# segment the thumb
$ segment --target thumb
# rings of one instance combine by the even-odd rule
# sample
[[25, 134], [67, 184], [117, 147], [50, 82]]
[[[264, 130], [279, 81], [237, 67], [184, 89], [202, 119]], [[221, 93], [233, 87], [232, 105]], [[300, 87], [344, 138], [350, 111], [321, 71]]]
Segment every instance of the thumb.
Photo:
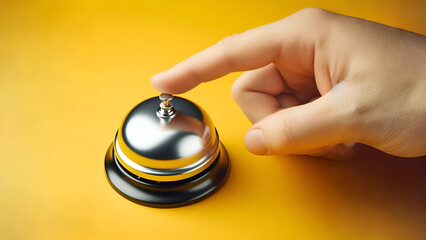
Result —
[[288, 154], [308, 151], [314, 149], [343, 142], [343, 138], [346, 127], [345, 112], [338, 108], [333, 102], [337, 102], [329, 92], [329, 93], [309, 103], [281, 110], [263, 119], [252, 126], [246, 134], [245, 139], [246, 146], [250, 152], [260, 155], [267, 154], [275, 155]]

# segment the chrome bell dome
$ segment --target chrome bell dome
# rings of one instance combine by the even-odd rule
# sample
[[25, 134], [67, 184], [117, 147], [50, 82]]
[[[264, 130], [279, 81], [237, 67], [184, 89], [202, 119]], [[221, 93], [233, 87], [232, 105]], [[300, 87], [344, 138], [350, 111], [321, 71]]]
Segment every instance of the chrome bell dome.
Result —
[[208, 114], [200, 107], [191, 101], [178, 97], [173, 98], [171, 94], [161, 94], [160, 98], [154, 97], [140, 103], [127, 114], [118, 130], [114, 141], [108, 150], [105, 160], [106, 173], [111, 184], [120, 194], [129, 199], [140, 204], [156, 207], [172, 207], [186, 205], [201, 200], [220, 187], [227, 177], [229, 170], [229, 162], [226, 150], [220, 142], [218, 134]]

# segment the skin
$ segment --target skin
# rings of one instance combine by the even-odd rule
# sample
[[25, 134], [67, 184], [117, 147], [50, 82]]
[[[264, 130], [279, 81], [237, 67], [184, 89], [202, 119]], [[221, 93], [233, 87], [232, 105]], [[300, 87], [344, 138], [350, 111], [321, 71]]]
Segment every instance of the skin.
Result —
[[253, 154], [266, 155], [303, 154], [318, 156], [331, 156], [342, 149], [343, 143], [363, 143], [390, 154], [402, 157], [418, 157], [426, 154], [426, 36], [372, 22], [342, 15], [315, 8], [307, 8], [276, 22], [224, 38], [216, 44], [194, 55], [166, 71], [152, 77], [152, 85], [161, 92], [176, 94], [183, 93], [195, 87], [201, 83], [211, 81], [234, 71], [245, 71], [235, 82], [232, 89], [233, 98], [254, 125], [247, 131], [245, 139], [246, 146]]

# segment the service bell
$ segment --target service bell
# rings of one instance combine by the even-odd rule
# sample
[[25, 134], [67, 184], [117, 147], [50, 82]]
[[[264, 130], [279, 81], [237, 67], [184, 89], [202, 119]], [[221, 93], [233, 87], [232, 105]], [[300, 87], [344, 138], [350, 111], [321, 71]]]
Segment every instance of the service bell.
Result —
[[210, 118], [202, 108], [189, 100], [167, 94], [161, 94], [160, 98], [154, 97], [140, 103], [127, 114], [117, 132], [113, 142], [107, 151], [105, 159], [105, 168], [107, 177], [111, 185], [119, 194], [136, 203], [153, 207], [176, 207], [190, 204], [201, 200], [209, 196], [224, 183], [229, 173], [229, 159], [225, 148], [220, 141], [218, 134]]

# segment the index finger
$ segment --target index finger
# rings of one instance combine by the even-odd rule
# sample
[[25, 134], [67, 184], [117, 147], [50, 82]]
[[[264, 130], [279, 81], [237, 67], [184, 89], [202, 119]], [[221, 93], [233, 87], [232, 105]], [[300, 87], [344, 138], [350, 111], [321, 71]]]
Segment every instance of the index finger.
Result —
[[280, 60], [283, 53], [293, 57], [290, 58], [282, 58], [293, 61], [290, 65], [302, 65], [301, 69], [308, 71], [313, 70], [313, 53], [315, 38], [308, 36], [313, 34], [313, 31], [309, 31], [305, 26], [304, 19], [297, 16], [301, 14], [295, 14], [276, 22], [252, 29], [242, 33], [229, 36], [220, 41], [216, 44], [194, 55], [166, 71], [153, 76], [151, 80], [154, 87], [160, 91], [175, 94], [186, 92], [203, 82], [206, 82], [223, 76], [231, 72], [257, 69]]

